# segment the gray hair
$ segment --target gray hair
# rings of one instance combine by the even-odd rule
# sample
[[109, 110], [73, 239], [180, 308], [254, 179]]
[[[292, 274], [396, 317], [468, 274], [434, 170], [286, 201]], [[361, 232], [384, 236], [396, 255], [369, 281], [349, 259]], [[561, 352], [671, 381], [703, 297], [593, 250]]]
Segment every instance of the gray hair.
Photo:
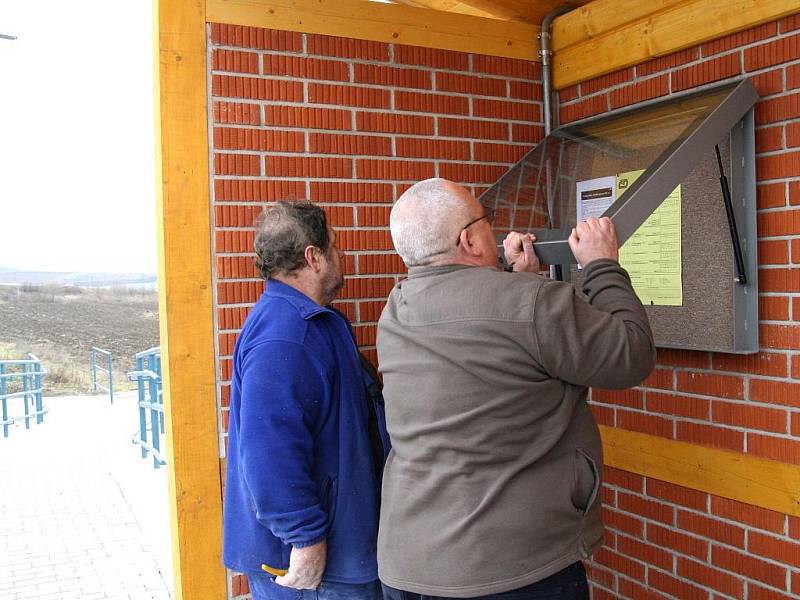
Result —
[[326, 215], [320, 207], [308, 201], [296, 202], [280, 201], [266, 207], [256, 222], [256, 232], [254, 244], [256, 255], [255, 265], [265, 279], [282, 274], [289, 274], [305, 266], [305, 247], [312, 245], [327, 253], [330, 243]]
[[443, 178], [433, 178], [416, 183], [401, 195], [391, 211], [390, 224], [392, 239], [396, 250], [408, 267], [428, 265], [454, 254], [462, 219], [468, 219], [468, 209], [465, 203], [454, 188], [455, 184]]

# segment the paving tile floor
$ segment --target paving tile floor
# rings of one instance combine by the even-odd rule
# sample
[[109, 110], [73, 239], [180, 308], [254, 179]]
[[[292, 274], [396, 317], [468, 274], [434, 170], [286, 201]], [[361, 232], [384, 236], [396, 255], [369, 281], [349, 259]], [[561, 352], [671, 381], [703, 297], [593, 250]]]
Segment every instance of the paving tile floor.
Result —
[[[45, 407], [49, 410], [42, 423], [25, 430], [23, 423], [13, 425], [8, 438], [0, 437], [0, 600], [137, 599], [170, 600], [171, 576], [166, 474], [165, 469], [154, 470], [151, 459], [142, 459], [139, 448], [130, 442], [130, 435], [139, 427], [135, 393], [116, 394], [113, 407], [105, 395], [44, 398]], [[9, 401], [11, 414], [19, 414], [21, 402]]]

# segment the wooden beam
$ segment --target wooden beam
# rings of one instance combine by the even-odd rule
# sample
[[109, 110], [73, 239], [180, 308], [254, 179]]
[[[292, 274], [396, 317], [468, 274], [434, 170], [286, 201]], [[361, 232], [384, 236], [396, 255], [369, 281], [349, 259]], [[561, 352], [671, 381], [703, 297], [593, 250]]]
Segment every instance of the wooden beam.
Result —
[[540, 24], [545, 15], [554, 8], [562, 6], [577, 7], [588, 3], [592, 0], [392, 0], [396, 3], [426, 7], [436, 10], [478, 15], [505, 20], [525, 22], [536, 25]]
[[467, 4], [494, 13], [507, 20], [517, 20], [533, 24], [540, 25], [545, 16], [554, 9], [560, 7], [576, 8], [590, 3], [593, 0], [461, 0]]
[[554, 88], [561, 89], [580, 82], [714, 39], [800, 12], [799, 0], [690, 0], [673, 7], [612, 30], [604, 34], [565, 48], [554, 54], [553, 67]]
[[156, 135], [160, 329], [167, 440], [167, 460], [175, 590], [177, 599], [207, 600], [227, 598], [226, 572], [221, 563], [222, 493], [220, 476], [218, 422], [216, 399], [211, 267], [212, 263], [208, 165], [206, 31], [205, 0], [155, 0]]
[[529, 24], [463, 15], [401, 5], [375, 3], [362, 0], [207, 0], [207, 17], [209, 22], [251, 26], [336, 36], [467, 52], [528, 60], [538, 60], [538, 27]]
[[592, 2], [576, 9], [554, 20], [552, 26], [552, 50], [555, 52], [564, 48], [601, 35], [632, 22], [652, 15], [680, 4], [684, 4], [688, 0], [593, 0]]
[[721, 450], [620, 429], [601, 426], [605, 464], [622, 470], [776, 511], [787, 515], [800, 516], [800, 466], [773, 461], [733, 452]]
[[485, 11], [456, 0], [395, 0], [391, 3], [415, 7], [475, 16], [486, 18], [499, 19], [500, 17], [496, 14]]

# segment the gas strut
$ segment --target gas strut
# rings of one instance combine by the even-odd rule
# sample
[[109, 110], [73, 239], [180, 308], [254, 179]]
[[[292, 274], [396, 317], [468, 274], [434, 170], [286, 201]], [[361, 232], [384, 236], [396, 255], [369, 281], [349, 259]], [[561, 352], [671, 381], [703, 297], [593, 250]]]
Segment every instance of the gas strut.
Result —
[[735, 263], [738, 277], [737, 278], [738, 283], [745, 285], [747, 284], [741, 246], [740, 242], [727, 178], [725, 174], [721, 157], [719, 146], [715, 145], [716, 154], [720, 176], [720, 181], [724, 203], [726, 211], [731, 239], [733, 246]]

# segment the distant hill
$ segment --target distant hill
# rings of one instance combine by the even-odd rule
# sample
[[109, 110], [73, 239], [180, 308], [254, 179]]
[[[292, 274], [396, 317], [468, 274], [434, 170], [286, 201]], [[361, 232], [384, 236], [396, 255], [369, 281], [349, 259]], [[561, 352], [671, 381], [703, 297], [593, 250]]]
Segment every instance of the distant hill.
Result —
[[25, 284], [38, 285], [57, 285], [83, 287], [108, 287], [123, 286], [127, 287], [138, 286], [155, 288], [157, 284], [157, 278], [155, 274], [147, 273], [104, 273], [70, 272], [22, 271], [0, 267], [0, 285], [21, 285]]

